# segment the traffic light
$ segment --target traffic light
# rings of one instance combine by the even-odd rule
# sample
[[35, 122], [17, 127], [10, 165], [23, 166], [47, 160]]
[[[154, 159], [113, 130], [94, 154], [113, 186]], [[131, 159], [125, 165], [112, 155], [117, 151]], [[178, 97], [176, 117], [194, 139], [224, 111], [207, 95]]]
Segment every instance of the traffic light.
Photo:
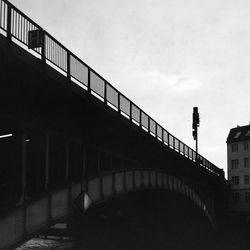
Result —
[[192, 134], [194, 138], [194, 140], [197, 140], [197, 129], [199, 126], [200, 122], [198, 110], [198, 107], [193, 107], [193, 122], [192, 127], [193, 129]]

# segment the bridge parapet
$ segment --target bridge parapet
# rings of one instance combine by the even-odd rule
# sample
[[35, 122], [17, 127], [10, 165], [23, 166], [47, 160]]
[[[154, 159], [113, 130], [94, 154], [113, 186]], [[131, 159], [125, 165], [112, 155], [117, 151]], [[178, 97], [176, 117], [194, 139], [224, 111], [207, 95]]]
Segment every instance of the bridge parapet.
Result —
[[[14, 42], [30, 53], [40, 59], [43, 64], [47, 64], [68, 78], [69, 84], [75, 84], [81, 87], [82, 92], [86, 92], [102, 101], [104, 105], [108, 106], [116, 111], [121, 115], [131, 121], [131, 125], [139, 127], [165, 146], [194, 162], [214, 175], [224, 178], [224, 172], [202, 156], [198, 154], [192, 149], [165, 129], [127, 97], [125, 96], [95, 71], [65, 47], [46, 31], [23, 13], [6, 0], [0, 0], [0, 33], [6, 37], [8, 46], [11, 47], [12, 42]], [[31, 47], [30, 34], [35, 31], [37, 31], [39, 43], [36, 47]]]

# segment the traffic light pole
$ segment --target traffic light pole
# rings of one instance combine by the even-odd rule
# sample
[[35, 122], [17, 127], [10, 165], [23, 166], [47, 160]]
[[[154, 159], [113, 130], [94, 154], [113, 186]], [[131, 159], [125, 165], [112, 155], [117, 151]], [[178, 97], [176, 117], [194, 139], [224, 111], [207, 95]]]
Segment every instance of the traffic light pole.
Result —
[[198, 154], [198, 128], [200, 124], [200, 120], [198, 111], [198, 107], [193, 107], [193, 122], [192, 126], [193, 130], [192, 132], [195, 142], [196, 140], [196, 160], [197, 162]]
[[196, 142], [196, 157], [197, 159], [198, 151], [198, 129], [197, 129]]

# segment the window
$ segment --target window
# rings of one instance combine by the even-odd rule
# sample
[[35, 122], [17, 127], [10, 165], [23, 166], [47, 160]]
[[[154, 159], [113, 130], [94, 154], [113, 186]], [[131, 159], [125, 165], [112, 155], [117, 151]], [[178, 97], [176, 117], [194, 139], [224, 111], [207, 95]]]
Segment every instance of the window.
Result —
[[250, 136], [250, 129], [246, 134], [246, 136]]
[[244, 182], [245, 184], [249, 184], [249, 175], [244, 175]]
[[239, 183], [239, 176], [232, 176], [232, 185], [238, 185]]
[[234, 138], [238, 138], [241, 134], [241, 132], [237, 132], [235, 136], [234, 137]]
[[237, 169], [239, 164], [239, 163], [238, 159], [235, 159], [231, 161], [231, 168], [233, 169]]
[[232, 152], [237, 152], [238, 150], [238, 143], [234, 143], [233, 145], [232, 143], [232, 149], [231, 147]]
[[244, 158], [244, 166], [245, 168], [249, 168], [249, 158]]
[[244, 149], [245, 151], [248, 150], [248, 141], [245, 141], [244, 144]]
[[245, 192], [245, 200], [246, 202], [250, 202], [250, 192]]
[[234, 192], [232, 195], [233, 202], [239, 202], [240, 199], [239, 194], [238, 192]]

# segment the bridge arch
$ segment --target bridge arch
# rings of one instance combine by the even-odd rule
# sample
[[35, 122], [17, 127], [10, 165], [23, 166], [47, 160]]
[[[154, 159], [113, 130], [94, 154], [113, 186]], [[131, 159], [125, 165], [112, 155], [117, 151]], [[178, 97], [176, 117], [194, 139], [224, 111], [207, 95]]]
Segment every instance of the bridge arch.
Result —
[[0, 249], [12, 249], [22, 243], [48, 228], [59, 221], [66, 220], [74, 211], [74, 203], [84, 210], [118, 196], [131, 192], [148, 189], [164, 189], [179, 193], [187, 197], [197, 205], [204, 213], [213, 227], [215, 226], [207, 203], [199, 197], [199, 195], [182, 180], [179, 178], [159, 170], [147, 169], [131, 169], [109, 172], [87, 178], [82, 182], [67, 185], [28, 202], [12, 210], [0, 219], [0, 234], [2, 237], [0, 244]]
[[148, 189], [163, 189], [178, 193], [188, 198], [200, 208], [205, 215], [209, 221], [212, 227], [214, 228], [214, 224], [207, 200], [202, 199], [189, 185], [179, 178], [159, 170], [147, 169], [129, 169], [125, 170], [118, 171], [112, 172], [107, 172], [100, 175], [91, 177], [86, 180], [86, 189], [84, 193], [82, 193], [82, 209], [86, 210], [91, 207], [106, 201], [122, 195], [131, 192]]

